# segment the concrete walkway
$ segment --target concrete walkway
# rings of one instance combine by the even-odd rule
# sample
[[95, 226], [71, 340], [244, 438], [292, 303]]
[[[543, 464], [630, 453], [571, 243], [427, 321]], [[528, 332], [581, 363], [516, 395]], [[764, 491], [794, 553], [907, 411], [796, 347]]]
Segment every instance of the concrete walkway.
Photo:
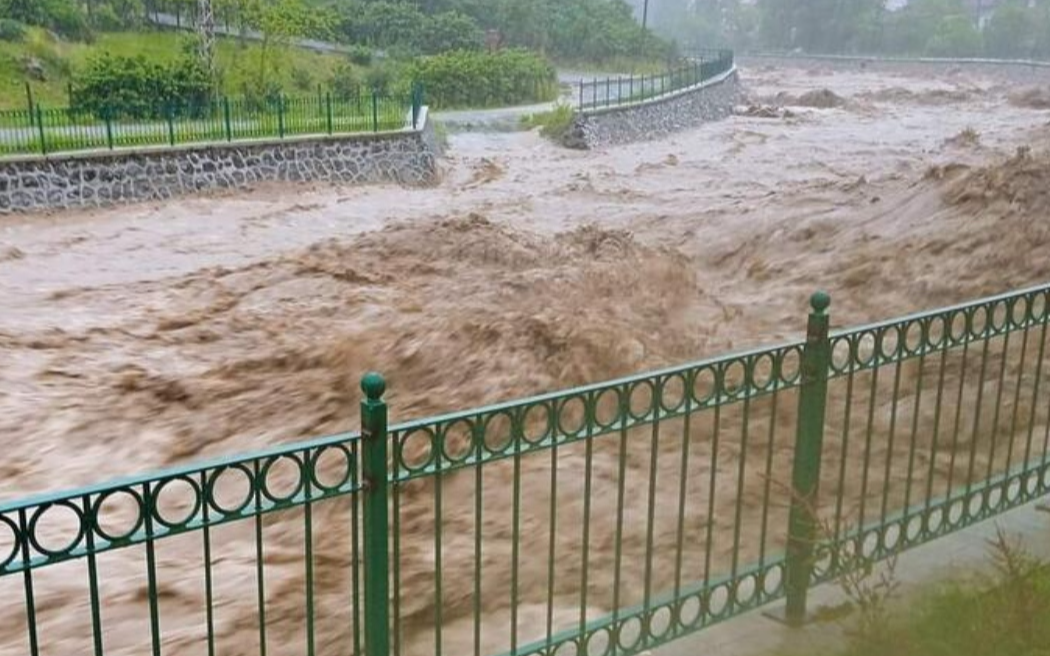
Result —
[[[1045, 561], [1050, 561], [1050, 517], [1045, 498], [904, 553], [898, 559], [894, 579], [900, 582], [900, 588], [891, 604], [891, 612], [905, 612], [910, 599], [939, 583], [954, 580], [964, 580], [989, 571], [991, 567], [989, 540], [996, 538], [997, 525], [1011, 537], [1021, 536], [1025, 548], [1030, 554]], [[845, 631], [853, 617], [848, 616], [839, 622], [817, 622], [798, 629], [791, 629], [763, 615], [766, 611], [783, 608], [782, 603], [754, 611], [653, 650], [651, 656], [771, 656], [823, 654], [845, 643]], [[840, 607], [849, 600], [837, 585], [827, 584], [814, 589], [810, 597], [810, 611]]]

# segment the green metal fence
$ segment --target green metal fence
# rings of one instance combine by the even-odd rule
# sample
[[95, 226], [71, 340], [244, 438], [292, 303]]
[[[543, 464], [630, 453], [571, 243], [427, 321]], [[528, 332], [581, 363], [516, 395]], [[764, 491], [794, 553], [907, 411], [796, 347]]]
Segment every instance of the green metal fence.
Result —
[[730, 71], [734, 65], [734, 55], [732, 50], [715, 50], [703, 51], [697, 50], [680, 65], [660, 74], [622, 76], [599, 78], [578, 83], [578, 107], [583, 110], [611, 107], [642, 101], [691, 87]]
[[1050, 285], [854, 329], [828, 332], [830, 298], [814, 295], [805, 339], [547, 395], [388, 427], [383, 378], [373, 374], [363, 378], [362, 431], [62, 493], [0, 504], [0, 592], [7, 601], [2, 627], [24, 626], [19, 653], [163, 654], [431, 654], [603, 656], [632, 655], [785, 597], [788, 621], [804, 616], [807, 590], [814, 585], [1050, 493], [1050, 381], [1045, 381]]
[[188, 107], [172, 104], [156, 107], [149, 118], [128, 118], [118, 107], [97, 114], [67, 108], [49, 108], [31, 102], [26, 110], [0, 110], [0, 155], [41, 154], [87, 150], [237, 141], [259, 139], [279, 139], [307, 135], [326, 135], [399, 130], [416, 126], [422, 106], [422, 90], [416, 86], [411, 93], [402, 97], [363, 91], [348, 95], [320, 93], [296, 97], [281, 96], [265, 103], [239, 98], [221, 97], [203, 106]]

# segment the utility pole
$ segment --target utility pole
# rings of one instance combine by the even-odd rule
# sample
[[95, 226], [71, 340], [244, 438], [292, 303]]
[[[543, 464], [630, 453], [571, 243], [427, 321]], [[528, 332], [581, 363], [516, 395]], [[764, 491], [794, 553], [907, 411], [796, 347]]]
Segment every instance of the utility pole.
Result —
[[207, 73], [213, 78], [215, 73], [214, 52], [214, 18], [211, 0], [198, 0], [198, 21], [197, 28], [199, 40], [199, 47], [198, 56]]
[[647, 29], [648, 8], [649, 4], [649, 0], [644, 0], [643, 11], [643, 18], [642, 23], [643, 31]]

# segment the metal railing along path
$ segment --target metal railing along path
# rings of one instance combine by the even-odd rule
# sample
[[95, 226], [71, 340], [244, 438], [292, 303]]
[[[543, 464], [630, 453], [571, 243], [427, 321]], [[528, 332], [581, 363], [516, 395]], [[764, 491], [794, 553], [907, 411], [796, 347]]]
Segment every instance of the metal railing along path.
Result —
[[696, 50], [683, 63], [662, 73], [649, 75], [610, 76], [578, 81], [575, 101], [579, 109], [583, 111], [609, 107], [615, 107], [648, 100], [695, 86], [731, 71], [734, 65], [734, 56], [732, 50]]
[[1050, 493], [1049, 285], [853, 329], [830, 331], [827, 295], [813, 295], [805, 340], [742, 352], [556, 393], [389, 426], [382, 376], [364, 376], [360, 434], [347, 434], [0, 505], [0, 592], [7, 601], [3, 627], [23, 627], [20, 653], [177, 654], [191, 647], [202, 653], [415, 654], [606, 656], [635, 654], [782, 598], [788, 622], [802, 621], [810, 587]]
[[25, 110], [0, 110], [0, 157], [33, 154], [40, 155], [91, 150], [220, 143], [317, 135], [336, 135], [416, 129], [423, 101], [422, 89], [417, 84], [409, 95], [397, 97], [362, 91], [345, 97], [324, 93], [294, 97], [280, 96], [265, 104], [241, 98], [221, 97], [200, 105], [168, 103], [149, 108], [106, 108], [100, 115], [71, 108], [46, 108], [31, 100]]

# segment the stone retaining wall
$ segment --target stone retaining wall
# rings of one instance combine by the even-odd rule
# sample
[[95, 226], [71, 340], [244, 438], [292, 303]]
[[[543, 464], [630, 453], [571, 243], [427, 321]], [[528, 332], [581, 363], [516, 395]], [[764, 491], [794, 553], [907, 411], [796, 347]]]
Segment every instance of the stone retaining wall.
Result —
[[566, 146], [593, 148], [652, 139], [695, 127], [705, 122], [721, 119], [731, 115], [740, 95], [738, 73], [734, 70], [699, 85], [647, 100], [620, 106], [578, 112], [566, 140]]
[[244, 142], [199, 146], [62, 154], [0, 160], [0, 214], [80, 207], [94, 207], [119, 203], [156, 200], [207, 190], [239, 187], [261, 182], [335, 181], [354, 184], [393, 182], [415, 187], [437, 182], [439, 148], [424, 110], [422, 130], [391, 133]]

